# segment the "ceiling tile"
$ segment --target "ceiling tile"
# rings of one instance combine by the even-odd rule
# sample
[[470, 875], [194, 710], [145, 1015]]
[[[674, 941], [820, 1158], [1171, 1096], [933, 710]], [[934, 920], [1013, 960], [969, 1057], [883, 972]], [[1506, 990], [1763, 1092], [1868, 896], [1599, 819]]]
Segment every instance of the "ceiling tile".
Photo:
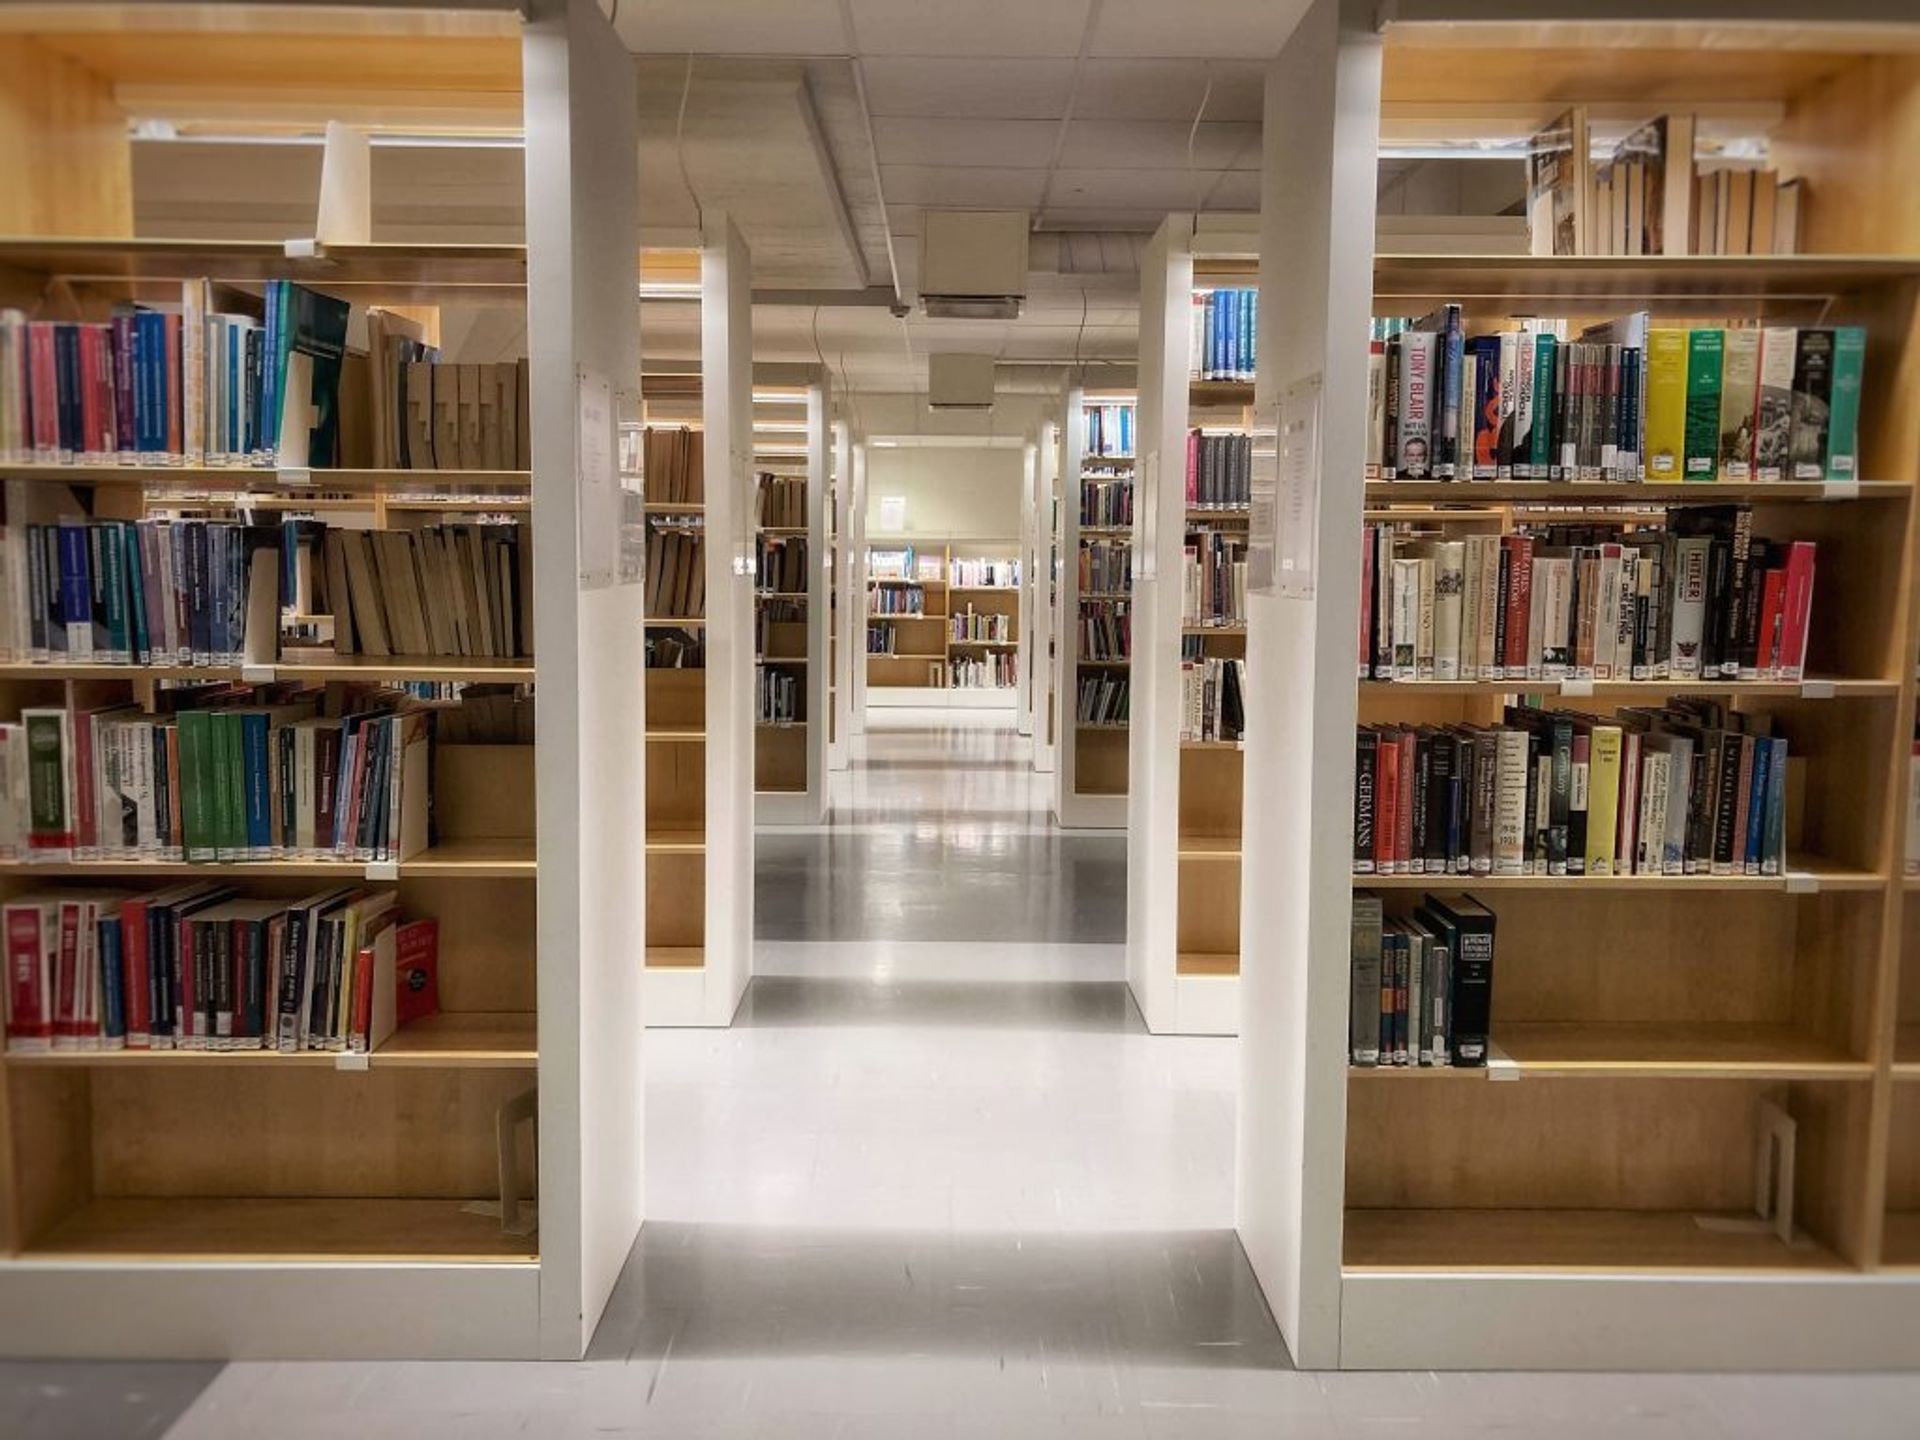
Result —
[[1204, 95], [1206, 101], [1205, 120], [1259, 122], [1262, 116], [1265, 66], [1259, 62], [1159, 59], [1090, 59], [1083, 64], [1074, 111], [1076, 118], [1192, 121]]
[[1050, 223], [1056, 205], [1065, 208], [1103, 207], [1179, 211], [1191, 210], [1212, 183], [1213, 176], [1199, 171], [1197, 192], [1194, 178], [1183, 170], [1148, 170], [1128, 168], [1062, 168], [1056, 171], [1048, 193], [1047, 216]]
[[614, 24], [629, 49], [638, 54], [821, 55], [845, 54], [846, 43], [837, 0], [731, 0], [719, 5], [711, 0], [622, 0]]
[[882, 165], [925, 165], [1044, 169], [1049, 162], [1060, 127], [1055, 120], [1026, 120], [889, 118], [875, 121], [876, 148]]
[[1307, 8], [1308, 0], [1182, 0], [1178, 5], [1162, 0], [1105, 0], [1096, 28], [1091, 54], [1103, 56], [1211, 57], [1266, 60], [1276, 54]]
[[1073, 61], [1063, 58], [999, 58], [991, 65], [982, 65], [975, 59], [876, 57], [861, 62], [870, 108], [875, 117], [1056, 119], [1063, 115], [1072, 79]]
[[1071, 57], [1078, 54], [1092, 0], [904, 0], [849, 0], [857, 47], [862, 56], [980, 56]]
[[889, 202], [928, 207], [958, 207], [1030, 209], [1038, 204], [1044, 182], [1043, 170], [1007, 170], [943, 166], [897, 165], [882, 167], [882, 183]]
[[[1120, 162], [1139, 169], [1194, 169], [1204, 171], [1237, 168], [1260, 168], [1260, 130], [1257, 125], [1203, 123], [1196, 128], [1189, 123], [1159, 121], [1075, 121], [1070, 122], [1059, 162], [1063, 168], [1101, 167]], [[1191, 158], [1188, 153], [1189, 136], [1193, 142]]]

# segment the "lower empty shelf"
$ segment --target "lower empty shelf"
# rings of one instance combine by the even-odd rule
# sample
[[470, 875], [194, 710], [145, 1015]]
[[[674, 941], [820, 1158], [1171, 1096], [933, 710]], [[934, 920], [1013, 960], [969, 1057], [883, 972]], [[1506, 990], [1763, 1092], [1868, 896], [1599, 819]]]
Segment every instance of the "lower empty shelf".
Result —
[[1757, 1081], [1866, 1081], [1874, 1075], [1871, 1062], [1851, 1056], [1843, 1048], [1789, 1026], [1760, 1024], [1497, 1022], [1492, 1037], [1493, 1067], [1353, 1067], [1354, 1077], [1406, 1077], [1488, 1079], [1516, 1068], [1522, 1076], [1545, 1078], [1644, 1079], [1711, 1079]]
[[1180, 952], [1176, 958], [1176, 974], [1183, 976], [1222, 977], [1235, 977], [1239, 974], [1240, 963], [1238, 955], [1194, 952]]
[[1674, 1212], [1520, 1209], [1349, 1209], [1345, 1215], [1344, 1265], [1347, 1270], [1440, 1271], [1537, 1270], [1603, 1271], [1850, 1270], [1833, 1252], [1808, 1239], [1788, 1245], [1747, 1217], [1723, 1217]]
[[648, 946], [645, 953], [645, 963], [648, 968], [671, 969], [698, 969], [704, 965], [704, 951], [702, 947]]
[[1882, 1247], [1882, 1262], [1885, 1267], [1900, 1269], [1920, 1269], [1920, 1211], [1890, 1211], [1886, 1217]]
[[299, 1261], [535, 1262], [539, 1256], [536, 1237], [503, 1234], [498, 1217], [468, 1210], [470, 1202], [452, 1199], [349, 1198], [258, 1198], [99, 1198], [76, 1211], [26, 1249], [27, 1258], [160, 1263], [174, 1260]]

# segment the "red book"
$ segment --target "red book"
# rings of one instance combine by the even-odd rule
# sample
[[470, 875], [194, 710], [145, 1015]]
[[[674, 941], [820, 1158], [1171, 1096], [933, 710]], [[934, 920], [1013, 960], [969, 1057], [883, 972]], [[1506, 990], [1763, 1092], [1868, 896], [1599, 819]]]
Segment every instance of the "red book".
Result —
[[1781, 679], [1798, 680], [1803, 679], [1810, 626], [1811, 603], [1814, 585], [1816, 544], [1809, 541], [1796, 541], [1789, 544], [1786, 564], [1780, 663]]
[[1757, 666], [1761, 679], [1778, 679], [1781, 662], [1781, 641], [1786, 583], [1786, 570], [1773, 567], [1764, 573], [1758, 633]]
[[28, 327], [28, 380], [31, 404], [31, 431], [35, 462], [54, 463], [59, 459], [59, 395], [54, 322], [34, 321]]
[[97, 326], [81, 325], [77, 333], [80, 379], [81, 443], [83, 455], [94, 460], [112, 448], [103, 444], [103, 428], [107, 407], [104, 403], [100, 388], [100, 338]]
[[1372, 649], [1371, 637], [1375, 582], [1374, 577], [1376, 543], [1372, 527], [1363, 527], [1362, 581], [1358, 639], [1358, 677], [1365, 679], [1371, 674]]
[[1381, 733], [1378, 751], [1378, 774], [1376, 786], [1375, 847], [1376, 871], [1381, 874], [1397, 874], [1396, 853], [1398, 826], [1399, 783], [1398, 776], [1400, 752], [1397, 735], [1390, 731]]
[[78, 1049], [82, 1009], [79, 936], [81, 907], [77, 901], [61, 901], [58, 908], [58, 942], [55, 977], [56, 1002], [53, 1029], [54, 1049]]
[[1190, 506], [1196, 505], [1198, 498], [1198, 473], [1200, 437], [1198, 430], [1188, 432], [1186, 439], [1185, 476], [1185, 491], [1186, 503]]
[[1417, 738], [1413, 731], [1407, 729], [1398, 736], [1398, 775], [1399, 793], [1396, 811], [1396, 831], [1394, 846], [1400, 873], [1413, 873], [1413, 823]]
[[437, 967], [438, 919], [417, 919], [401, 923], [396, 930], [396, 1024], [404, 1026], [418, 1019], [438, 1013]]
[[43, 939], [44, 910], [40, 904], [30, 902], [5, 906], [5, 937], [8, 973], [7, 1045], [9, 1049], [45, 1051], [51, 1047], [52, 1027], [48, 996], [50, 982]]
[[74, 755], [74, 813], [72, 821], [76, 859], [97, 858], [97, 848], [99, 843], [92, 760], [93, 748], [92, 711], [79, 711], [73, 715]]
[[148, 898], [134, 895], [122, 901], [120, 912], [122, 936], [123, 998], [127, 1048], [151, 1048], [152, 996], [147, 945]]
[[1510, 556], [1507, 584], [1503, 665], [1506, 669], [1506, 678], [1524, 678], [1529, 658], [1532, 552], [1532, 539], [1522, 536], [1505, 536], [1501, 543]]
[[190, 911], [180, 915], [176, 923], [176, 949], [179, 997], [175, 1020], [175, 1047], [181, 1049], [206, 1049], [207, 1031], [199, 993], [192, 918]]

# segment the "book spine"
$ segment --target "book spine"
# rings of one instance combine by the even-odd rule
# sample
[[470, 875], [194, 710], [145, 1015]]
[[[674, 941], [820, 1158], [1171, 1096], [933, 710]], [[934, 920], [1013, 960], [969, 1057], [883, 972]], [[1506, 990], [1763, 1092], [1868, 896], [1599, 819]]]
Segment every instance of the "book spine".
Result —
[[1683, 478], [1688, 482], [1717, 479], [1724, 358], [1723, 331], [1701, 327], [1688, 332]]

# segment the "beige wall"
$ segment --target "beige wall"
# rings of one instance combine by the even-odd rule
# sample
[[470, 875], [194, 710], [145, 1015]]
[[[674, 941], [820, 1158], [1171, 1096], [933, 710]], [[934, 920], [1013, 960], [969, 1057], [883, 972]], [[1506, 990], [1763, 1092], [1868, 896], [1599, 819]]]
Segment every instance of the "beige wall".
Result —
[[997, 539], [1016, 543], [1020, 535], [1023, 452], [1014, 448], [868, 448], [868, 535], [881, 536], [881, 501], [884, 496], [904, 496], [906, 503], [906, 536], [930, 539]]

